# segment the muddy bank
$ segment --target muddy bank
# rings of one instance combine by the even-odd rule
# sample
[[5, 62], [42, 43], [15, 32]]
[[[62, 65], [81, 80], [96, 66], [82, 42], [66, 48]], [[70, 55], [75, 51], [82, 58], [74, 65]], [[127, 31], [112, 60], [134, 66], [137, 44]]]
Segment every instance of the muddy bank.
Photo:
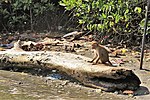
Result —
[[[60, 79], [60, 76], [56, 77], [54, 77], [58, 75], [57, 74], [53, 77], [49, 77], [50, 74], [51, 76], [51, 71], [47, 71], [39, 69], [32, 70], [30, 69], [8, 68], [1, 70], [0, 71], [0, 99], [9, 100], [45, 100], [54, 99], [75, 100], [81, 99], [92, 100], [134, 100], [149, 100], [150, 96], [149, 94], [150, 84], [150, 74], [150, 70], [149, 72], [150, 66], [150, 61], [145, 61], [144, 64], [144, 69], [146, 70], [139, 70], [139, 63], [138, 58], [135, 58], [134, 55], [129, 55], [132, 53], [128, 53], [130, 54], [125, 56], [126, 57], [114, 58], [110, 60], [112, 61], [115, 59], [115, 61], [119, 60], [119, 61], [123, 59], [125, 61], [124, 64], [120, 64], [123, 66], [127, 66], [125, 67], [132, 69], [135, 73], [140, 79], [142, 83], [138, 93], [136, 96], [119, 94], [119, 90], [112, 93], [105, 92], [101, 92], [101, 90], [87, 87], [73, 80], [69, 79]], [[76, 54], [82, 55], [90, 57], [93, 57], [90, 50], [85, 46], [86, 47], [79, 48], [75, 48]], [[58, 47], [56, 48], [51, 48], [51, 51], [61, 51], [61, 47], [56, 46]], [[89, 43], [84, 42], [85, 45]], [[4, 71], [4, 70], [8, 70], [9, 71]], [[12, 72], [15, 71], [17, 72]]]
[[48, 100], [52, 99], [75, 100], [79, 99], [88, 100], [113, 100], [124, 100], [128, 98], [133, 99], [134, 99], [134, 97], [128, 96], [123, 97], [121, 96], [115, 96], [118, 94], [110, 93], [105, 93], [98, 89], [94, 89], [86, 87], [83, 86], [75, 82], [71, 82], [68, 80], [63, 80], [65, 79], [60, 80], [56, 79], [47, 79], [47, 77], [32, 75], [29, 73], [12, 72], [8, 71], [0, 70], [0, 99], [3, 100]]
[[[135, 90], [139, 88], [139, 86], [141, 83], [139, 79], [134, 73], [132, 70], [122, 67], [115, 67], [102, 64], [93, 65], [87, 62], [89, 59], [90, 58], [79, 55], [71, 54], [72, 53], [53, 52], [49, 51], [45, 52], [35, 52], [37, 51], [31, 52], [24, 52], [26, 51], [21, 52], [11, 51], [9, 50], [5, 52], [0, 52], [0, 59], [1, 57], [0, 64], [1, 64], [0, 67], [14, 66], [14, 67], [18, 66], [23, 67], [21, 66], [28, 68], [36, 67], [43, 68], [43, 67], [52, 69], [53, 68], [63, 72], [79, 81], [86, 86], [88, 86], [101, 89], [105, 91], [110, 91], [110, 92], [118, 90]], [[28, 67], [31, 66], [33, 67]]]

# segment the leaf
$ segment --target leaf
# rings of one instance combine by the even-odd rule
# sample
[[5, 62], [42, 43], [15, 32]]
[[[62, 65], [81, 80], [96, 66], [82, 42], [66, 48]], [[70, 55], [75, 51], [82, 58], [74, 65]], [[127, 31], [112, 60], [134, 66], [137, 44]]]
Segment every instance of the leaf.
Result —
[[125, 16], [128, 12], [129, 14], [129, 9], [126, 9], [125, 14]]
[[114, 24], [114, 22], [109, 22], [109, 26], [112, 27]]
[[109, 20], [114, 20], [114, 19], [112, 15], [110, 15], [106, 18]]
[[141, 13], [142, 9], [139, 7], [135, 7], [134, 11], [138, 13]]
[[24, 5], [23, 10], [26, 10], [27, 8], [27, 6], [25, 6]]
[[89, 2], [89, 0], [85, 0], [83, 1]]
[[126, 26], [127, 29], [129, 27], [129, 23], [127, 23]]
[[61, 1], [58, 3], [62, 6], [66, 6], [66, 4], [62, 1]]
[[144, 28], [145, 22], [145, 18], [142, 20], [141, 20], [140, 24], [139, 24], [141, 28]]
[[47, 3], [49, 1], [47, 0], [41, 0], [41, 2]]
[[80, 19], [79, 22], [79, 24], [84, 24], [86, 22]]
[[28, 0], [28, 3], [31, 4], [32, 2], [32, 0]]
[[115, 23], [118, 23], [120, 19], [120, 15], [117, 14], [115, 17]]
[[102, 16], [104, 19], [107, 18], [106, 14], [102, 13]]

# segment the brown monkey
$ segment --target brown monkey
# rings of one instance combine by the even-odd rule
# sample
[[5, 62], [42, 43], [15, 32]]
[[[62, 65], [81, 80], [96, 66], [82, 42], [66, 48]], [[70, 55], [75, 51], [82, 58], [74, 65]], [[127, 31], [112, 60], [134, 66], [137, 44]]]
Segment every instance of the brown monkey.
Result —
[[[94, 64], [97, 64], [99, 60], [101, 60], [101, 62], [105, 64], [107, 61], [109, 64], [112, 65], [112, 63], [109, 61], [109, 55], [108, 56], [109, 52], [111, 51], [107, 48], [105, 46], [100, 45], [97, 42], [94, 42], [92, 43], [92, 49], [94, 49], [95, 52], [94, 53], [95, 53], [95, 55], [92, 61], [87, 61]], [[94, 61], [95, 61], [95, 62]], [[94, 63], [93, 62], [94, 62]]]

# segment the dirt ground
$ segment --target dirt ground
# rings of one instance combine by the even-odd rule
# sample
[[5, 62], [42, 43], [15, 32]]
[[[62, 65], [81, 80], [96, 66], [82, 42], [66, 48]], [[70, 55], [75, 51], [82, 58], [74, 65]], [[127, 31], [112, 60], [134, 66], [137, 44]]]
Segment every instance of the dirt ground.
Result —
[[[140, 79], [141, 81], [141, 85], [139, 89], [135, 92], [134, 96], [132, 95], [124, 95], [119, 93], [119, 91], [116, 91], [112, 93], [102, 91], [99, 89], [95, 89], [88, 87], [86, 87], [67, 76], [65, 76], [61, 74], [56, 70], [52, 70], [35, 68], [30, 69], [22, 68], [4, 68], [6, 69], [1, 68], [0, 73], [0, 100], [49, 100], [53, 99], [58, 100], [106, 100], [149, 100], [150, 98], [149, 90], [150, 88], [150, 52], [145, 53], [144, 61], [143, 66], [143, 70], [139, 69], [140, 62], [139, 61], [140, 53], [136, 51], [128, 50], [130, 51], [126, 52], [124, 56], [115, 57], [111, 57], [111, 62], [113, 62], [117, 64], [120, 63], [120, 66], [126, 67], [132, 69], [135, 73]], [[70, 52], [77, 54], [90, 57], [90, 58], [94, 56], [91, 54], [91, 50], [88, 44], [85, 42], [80, 43], [80, 41], [75, 41], [78, 43], [82, 44], [83, 46], [79, 48], [75, 48], [75, 52]], [[54, 51], [58, 51], [67, 52], [62, 49], [62, 47], [57, 47], [55, 46], [50, 49]], [[40, 38], [45, 36], [39, 35]]]

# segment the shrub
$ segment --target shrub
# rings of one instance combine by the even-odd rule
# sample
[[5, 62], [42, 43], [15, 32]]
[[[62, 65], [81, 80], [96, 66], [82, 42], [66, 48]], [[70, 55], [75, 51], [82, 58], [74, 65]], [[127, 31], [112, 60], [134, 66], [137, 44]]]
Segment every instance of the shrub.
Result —
[[65, 7], [66, 10], [71, 11], [73, 12], [73, 16], [76, 16], [78, 19], [78, 23], [85, 29], [83, 30], [96, 31], [98, 34], [99, 38], [103, 38], [105, 37], [114, 39], [118, 41], [133, 39], [135, 35], [138, 36], [138, 35], [142, 35], [141, 32], [140, 24], [141, 20], [145, 17], [145, 7], [146, 1], [142, 0], [61, 0], [60, 5]]

